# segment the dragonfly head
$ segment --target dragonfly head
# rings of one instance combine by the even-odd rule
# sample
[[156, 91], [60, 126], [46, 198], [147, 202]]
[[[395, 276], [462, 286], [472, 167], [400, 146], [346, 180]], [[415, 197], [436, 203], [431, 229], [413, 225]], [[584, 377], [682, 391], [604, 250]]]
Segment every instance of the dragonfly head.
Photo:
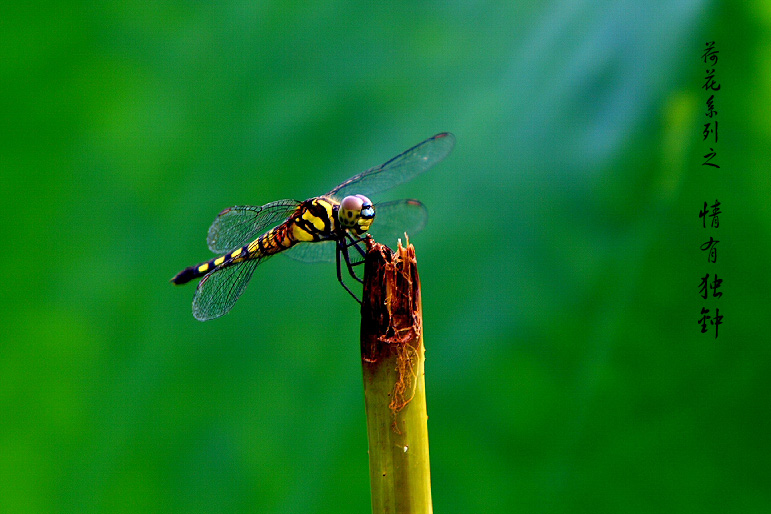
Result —
[[375, 216], [375, 212], [372, 202], [366, 197], [362, 195], [355, 195], [351, 196], [346, 196], [341, 202], [338, 211], [338, 220], [343, 228], [347, 229], [353, 232], [357, 235], [362, 235], [368, 232], [369, 228], [373, 221]]

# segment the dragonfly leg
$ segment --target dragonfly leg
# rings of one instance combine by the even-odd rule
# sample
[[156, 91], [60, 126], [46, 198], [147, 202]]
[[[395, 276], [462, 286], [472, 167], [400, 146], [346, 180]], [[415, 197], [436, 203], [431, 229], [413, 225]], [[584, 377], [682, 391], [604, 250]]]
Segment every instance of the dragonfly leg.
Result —
[[[349, 233], [346, 234], [348, 240], [349, 240], [346, 244], [346, 249], [352, 246], [355, 247], [362, 257], [362, 258], [366, 257], [366, 253], [364, 249], [358, 244], [365, 241], [366, 237], [361, 237], [356, 239]], [[354, 264], [358, 265], [359, 263]]]
[[[349, 273], [354, 279], [363, 284], [363, 280], [358, 277], [354, 272], [353, 267], [360, 264], [364, 262], [364, 261], [357, 262], [352, 264], [350, 258], [348, 251], [349, 244], [344, 244], [339, 246], [339, 249], [343, 256]], [[356, 245], [355, 241], [353, 244]]]
[[337, 248], [336, 254], [336, 258], [337, 276], [338, 280], [343, 287], [358, 303], [362, 303], [360, 299], [352, 292], [344, 282], [342, 277], [341, 262], [340, 256], [342, 252], [343, 253], [346, 263], [350, 273], [358, 280], [359, 280], [357, 276], [351, 271], [351, 266], [347, 252], [347, 247], [338, 243]]

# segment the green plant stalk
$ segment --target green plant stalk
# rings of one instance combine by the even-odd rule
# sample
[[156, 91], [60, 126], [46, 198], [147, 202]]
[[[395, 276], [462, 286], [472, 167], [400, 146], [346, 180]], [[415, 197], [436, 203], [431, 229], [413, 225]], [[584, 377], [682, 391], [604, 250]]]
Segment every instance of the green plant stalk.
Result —
[[368, 240], [368, 250], [365, 265], [361, 331], [361, 345], [369, 450], [371, 493], [373, 513], [432, 513], [425, 385], [421, 295], [414, 248], [411, 244], [403, 248], [400, 241], [396, 254], [387, 247]]

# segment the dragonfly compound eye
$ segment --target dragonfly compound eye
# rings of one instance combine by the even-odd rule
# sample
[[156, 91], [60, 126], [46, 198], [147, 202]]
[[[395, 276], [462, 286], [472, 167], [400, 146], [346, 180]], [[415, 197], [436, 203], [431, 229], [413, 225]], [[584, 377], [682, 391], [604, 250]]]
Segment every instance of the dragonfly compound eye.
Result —
[[339, 208], [338, 215], [339, 220], [342, 226], [347, 229], [353, 229], [356, 233], [361, 234], [366, 233], [374, 218], [374, 208], [371, 201], [366, 197], [362, 195], [354, 195], [352, 196], [346, 196], [342, 201]]

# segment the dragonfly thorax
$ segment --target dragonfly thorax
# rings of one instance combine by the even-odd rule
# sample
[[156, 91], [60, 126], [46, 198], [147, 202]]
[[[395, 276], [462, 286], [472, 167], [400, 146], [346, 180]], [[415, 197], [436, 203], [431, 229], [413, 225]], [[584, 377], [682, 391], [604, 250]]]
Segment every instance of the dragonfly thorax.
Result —
[[367, 233], [374, 219], [375, 213], [372, 202], [365, 195], [346, 196], [341, 202], [338, 211], [338, 221], [343, 228], [351, 231], [358, 235], [362, 235]]

